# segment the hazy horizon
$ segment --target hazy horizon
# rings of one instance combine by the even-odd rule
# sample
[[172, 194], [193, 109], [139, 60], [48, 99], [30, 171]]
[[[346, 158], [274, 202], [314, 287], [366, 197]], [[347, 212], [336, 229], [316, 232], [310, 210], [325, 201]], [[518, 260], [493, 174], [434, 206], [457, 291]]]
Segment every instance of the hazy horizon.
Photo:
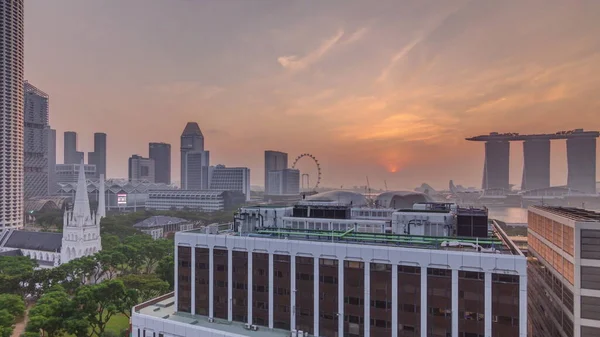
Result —
[[[426, 181], [435, 188], [446, 188], [450, 179], [460, 185], [481, 187], [484, 152], [483, 143], [466, 142], [463, 138], [491, 132], [548, 133], [578, 128], [600, 131], [600, 51], [599, 0], [423, 1], [378, 0], [377, 5], [367, 1], [339, 0], [321, 1], [195, 0], [27, 0], [25, 15], [25, 79], [50, 95], [50, 124], [57, 132], [57, 164], [63, 160], [63, 131], [78, 132], [78, 151], [93, 151], [93, 132], [108, 133], [108, 177], [127, 177], [127, 159], [134, 154], [148, 156], [148, 142], [166, 142], [172, 145], [172, 179], [179, 182], [179, 138], [187, 121], [197, 122], [205, 136], [205, 148], [211, 152], [211, 165], [246, 166], [252, 170], [251, 185], [263, 185], [264, 149], [288, 152], [290, 160], [304, 152], [318, 157], [323, 170], [322, 187], [365, 185], [367, 175], [373, 188], [383, 188], [385, 179], [389, 189], [413, 188]], [[566, 184], [565, 141], [553, 141], [551, 185]], [[523, 162], [521, 143], [512, 143], [510, 183], [520, 186]]]

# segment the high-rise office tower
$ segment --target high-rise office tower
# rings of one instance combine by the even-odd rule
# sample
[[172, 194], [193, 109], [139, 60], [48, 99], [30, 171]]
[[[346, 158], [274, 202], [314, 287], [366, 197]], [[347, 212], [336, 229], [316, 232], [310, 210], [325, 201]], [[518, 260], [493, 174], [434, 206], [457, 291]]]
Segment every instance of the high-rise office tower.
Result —
[[48, 195], [53, 195], [57, 188], [56, 181], [56, 130], [52, 129], [49, 129], [48, 136]]
[[269, 188], [269, 171], [278, 171], [283, 170], [288, 168], [288, 154], [283, 152], [274, 151], [267, 150], [265, 153], [265, 168], [264, 172], [265, 176], [264, 180], [265, 188], [265, 193], [268, 194]]
[[88, 153], [88, 164], [96, 166], [98, 176], [103, 175], [106, 177], [106, 159], [107, 155], [106, 148], [106, 133], [94, 133], [94, 151]]
[[204, 151], [204, 138], [202, 133], [197, 123], [193, 122], [188, 122], [180, 138], [181, 142], [180, 150], [181, 152], [181, 189], [192, 189], [188, 188], [187, 179], [188, 174], [187, 171], [187, 153], [192, 151], [196, 152], [200, 151]]
[[64, 134], [64, 164], [80, 164], [84, 158], [84, 153], [77, 150], [77, 133], [73, 131], [65, 131]]
[[38, 88], [25, 81], [24, 84], [24, 184], [24, 195], [25, 199], [38, 196], [44, 196], [48, 194], [49, 190], [49, 142], [50, 138], [49, 117], [49, 96]]
[[171, 145], [166, 143], [149, 143], [149, 158], [153, 159], [155, 164], [155, 182], [160, 183], [171, 184]]
[[184, 162], [186, 168], [185, 173], [185, 180], [186, 184], [182, 185], [182, 189], [191, 190], [209, 190], [209, 174], [210, 170], [209, 163], [209, 151], [191, 151], [186, 153], [185, 161]]
[[296, 169], [286, 169], [282, 170], [269, 171], [268, 176], [268, 182], [269, 190], [265, 190], [265, 194], [270, 195], [298, 195], [300, 192], [300, 171]]
[[23, 106], [24, 28], [24, 0], [2, 0], [0, 4], [0, 59], [2, 63], [0, 70], [0, 140], [0, 172], [2, 176], [0, 180], [0, 229], [20, 227], [23, 223], [23, 175], [24, 171], [23, 160]]
[[155, 164], [153, 159], [147, 158], [142, 157], [138, 155], [132, 155], [129, 159], [128, 171], [129, 181], [147, 181], [153, 183], [155, 182]]

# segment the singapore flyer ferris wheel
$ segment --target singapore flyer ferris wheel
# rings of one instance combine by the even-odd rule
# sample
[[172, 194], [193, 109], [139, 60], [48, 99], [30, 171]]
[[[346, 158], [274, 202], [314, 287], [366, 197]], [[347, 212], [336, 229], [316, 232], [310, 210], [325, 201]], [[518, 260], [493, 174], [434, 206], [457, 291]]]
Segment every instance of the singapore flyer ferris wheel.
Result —
[[312, 188], [310, 185], [310, 178], [309, 174], [301, 174], [301, 182], [304, 187], [304, 179], [306, 176], [306, 186], [309, 190], [311, 188], [315, 191], [319, 186], [321, 181], [321, 177], [322, 173], [319, 161], [316, 157], [309, 153], [305, 153], [298, 156], [294, 161], [292, 166], [293, 170], [297, 168], [297, 164], [302, 160], [312, 161], [316, 167], [316, 172], [317, 178], [316, 182]]

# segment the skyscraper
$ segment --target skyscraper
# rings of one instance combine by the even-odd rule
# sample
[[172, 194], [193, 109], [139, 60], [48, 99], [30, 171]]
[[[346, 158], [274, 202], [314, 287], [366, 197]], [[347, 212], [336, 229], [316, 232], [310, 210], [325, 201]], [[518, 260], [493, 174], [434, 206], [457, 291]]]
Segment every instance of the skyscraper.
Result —
[[0, 70], [0, 140], [0, 171], [2, 175], [0, 182], [0, 229], [19, 227], [23, 224], [23, 125], [24, 121], [23, 113], [24, 37], [24, 0], [3, 0], [0, 4], [0, 59], [2, 63]]
[[153, 159], [155, 164], [155, 182], [160, 183], [171, 184], [171, 145], [166, 143], [149, 143], [149, 158]]
[[56, 130], [52, 129], [49, 129], [48, 138], [48, 195], [52, 195], [57, 188], [56, 181]]
[[223, 191], [241, 191], [246, 197], [246, 201], [250, 201], [250, 169], [245, 167], [227, 167], [223, 165], [218, 165], [214, 167], [211, 166], [209, 174], [210, 186], [210, 190]]
[[94, 152], [88, 152], [88, 164], [96, 166], [98, 176], [103, 175], [106, 177], [106, 159], [107, 155], [106, 148], [106, 133], [94, 133]]
[[186, 155], [184, 163], [186, 168], [185, 173], [185, 178], [186, 184], [182, 185], [182, 189], [191, 190], [209, 190], [209, 173], [210, 169], [209, 164], [210, 160], [209, 155], [209, 151], [191, 151], [184, 154]]
[[267, 150], [265, 153], [265, 173], [264, 171], [265, 177], [264, 181], [265, 187], [265, 193], [270, 190], [269, 187], [269, 171], [278, 171], [283, 170], [288, 168], [288, 154], [283, 152], [274, 151]]
[[77, 151], [77, 133], [73, 131], [65, 131], [64, 134], [64, 164], [80, 164], [84, 156], [83, 152]]
[[187, 153], [192, 151], [196, 152], [200, 151], [204, 151], [204, 138], [202, 133], [197, 123], [193, 122], [188, 122], [181, 136], [181, 144], [180, 148], [181, 154], [181, 189], [188, 189], [187, 178]]
[[142, 157], [138, 155], [132, 155], [129, 159], [128, 167], [129, 175], [129, 181], [147, 181], [153, 183], [155, 182], [155, 164], [153, 159], [147, 158]]
[[25, 81], [24, 86], [24, 193], [25, 199], [37, 196], [44, 196], [48, 194], [49, 190], [49, 142], [50, 138], [49, 117], [49, 96], [38, 88]]

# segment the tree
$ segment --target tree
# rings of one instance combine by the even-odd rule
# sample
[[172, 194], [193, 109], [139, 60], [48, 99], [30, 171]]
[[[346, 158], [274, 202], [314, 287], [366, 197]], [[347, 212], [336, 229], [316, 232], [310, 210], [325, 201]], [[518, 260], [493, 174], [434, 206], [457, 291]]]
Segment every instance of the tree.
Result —
[[48, 292], [41, 297], [33, 308], [29, 311], [29, 320], [25, 331], [32, 333], [43, 331], [47, 337], [56, 337], [61, 335], [65, 329], [64, 323], [65, 313], [71, 306], [70, 298], [63, 287], [58, 285], [52, 287]]
[[98, 284], [81, 286], [77, 291], [73, 300], [76, 307], [79, 311], [81, 319], [85, 319], [89, 322], [89, 326], [94, 334], [101, 336], [104, 334], [107, 323], [115, 314], [128, 312], [134, 304], [135, 297], [131, 291], [127, 291], [121, 280], [108, 280]]
[[120, 240], [118, 236], [110, 234], [105, 234], [101, 235], [101, 243], [104, 250], [108, 250], [111, 251], [115, 249], [119, 246], [120, 242]]
[[99, 278], [101, 278], [106, 276], [108, 279], [112, 279], [118, 274], [122, 272], [125, 264], [126, 258], [120, 251], [104, 249], [93, 256], [97, 262], [99, 266], [100, 270]]
[[154, 240], [143, 246], [142, 253], [145, 258], [145, 265], [146, 263], [145, 273], [148, 274], [152, 272], [155, 268], [157, 264], [163, 257], [168, 255], [173, 252], [174, 248], [173, 242], [169, 240], [165, 239], [160, 239]]
[[16, 317], [20, 317], [24, 314], [25, 310], [25, 305], [23, 300], [20, 296], [12, 294], [0, 294], [0, 308], [9, 312], [12, 316]]
[[30, 283], [34, 268], [37, 267], [37, 263], [28, 257], [20, 256], [0, 256], [0, 293], [20, 294], [24, 298], [27, 292], [27, 288]]
[[155, 275], [135, 275], [127, 275], [119, 278], [127, 289], [132, 289], [136, 291], [136, 303], [144, 302], [152, 298], [156, 297], [165, 293], [169, 290], [169, 283], [160, 279]]
[[165, 281], [169, 284], [169, 289], [172, 290], [174, 286], [174, 255], [170, 255], [162, 258], [159, 262], [157, 267], [155, 271], [156, 275], [161, 279]]
[[12, 334], [14, 321], [16, 317], [7, 310], [3, 308], [1, 309], [0, 310], [0, 337], [10, 337]]

